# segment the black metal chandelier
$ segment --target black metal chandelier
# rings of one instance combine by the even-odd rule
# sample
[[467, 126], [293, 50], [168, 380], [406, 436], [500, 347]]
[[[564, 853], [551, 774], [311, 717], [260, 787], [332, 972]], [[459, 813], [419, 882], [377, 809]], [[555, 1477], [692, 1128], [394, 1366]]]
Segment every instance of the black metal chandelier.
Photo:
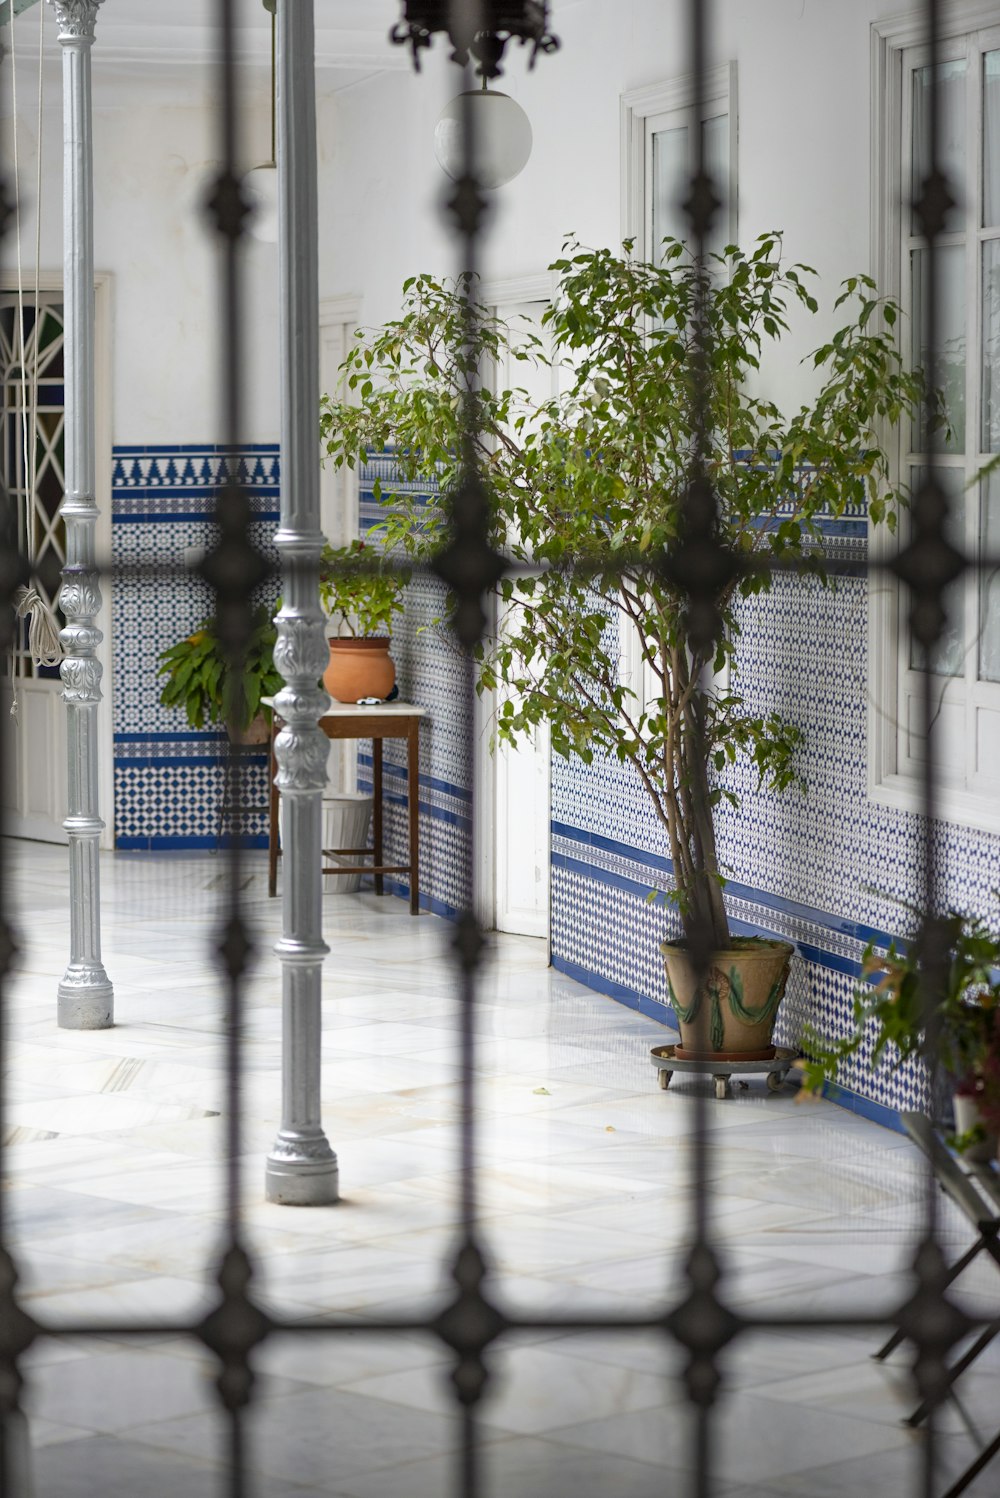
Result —
[[[453, 47], [452, 59], [464, 66], [471, 55], [475, 60], [477, 74], [486, 79], [496, 78], [502, 71], [500, 64], [508, 41], [515, 40], [532, 47], [529, 67], [533, 66], [539, 50], [550, 54], [558, 48], [560, 42], [548, 29], [548, 0], [484, 0], [467, 8], [454, 4], [452, 0], [403, 0], [404, 16], [392, 29], [389, 37], [393, 43], [411, 46], [415, 66], [419, 72], [421, 50], [430, 47], [435, 32], [447, 32]], [[479, 20], [485, 20], [485, 26], [476, 26]]]

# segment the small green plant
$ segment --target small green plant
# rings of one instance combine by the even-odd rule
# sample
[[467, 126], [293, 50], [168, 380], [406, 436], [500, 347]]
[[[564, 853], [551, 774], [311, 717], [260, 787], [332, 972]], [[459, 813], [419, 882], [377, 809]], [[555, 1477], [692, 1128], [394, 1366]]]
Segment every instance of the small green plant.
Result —
[[835, 1080], [842, 1063], [859, 1050], [873, 1033], [872, 1069], [884, 1061], [894, 1070], [911, 1057], [925, 1053], [930, 1039], [941, 1064], [952, 1077], [959, 1094], [978, 1097], [990, 1090], [1000, 1125], [1000, 939], [981, 918], [952, 911], [943, 919], [942, 931], [947, 951], [946, 975], [936, 1008], [928, 1016], [924, 992], [925, 965], [919, 938], [900, 948], [894, 941], [883, 954], [870, 943], [864, 952], [861, 980], [853, 999], [853, 1031], [834, 1042], [808, 1027], [802, 1044], [810, 1059], [805, 1067], [804, 1090], [818, 1092], [826, 1080]]
[[183, 707], [191, 727], [201, 729], [208, 725], [228, 725], [244, 733], [259, 712], [262, 696], [273, 696], [285, 684], [273, 661], [276, 630], [267, 608], [263, 605], [256, 609], [242, 675], [229, 670], [214, 618], [204, 619], [192, 634], [160, 653], [158, 674], [167, 678], [158, 700], [166, 707]]
[[357, 539], [342, 547], [334, 548], [327, 544], [320, 556], [320, 601], [329, 619], [333, 620], [337, 635], [353, 637], [377, 636], [390, 633], [393, 615], [403, 609], [403, 590], [410, 576], [409, 567], [391, 568], [382, 552], [364, 541]]

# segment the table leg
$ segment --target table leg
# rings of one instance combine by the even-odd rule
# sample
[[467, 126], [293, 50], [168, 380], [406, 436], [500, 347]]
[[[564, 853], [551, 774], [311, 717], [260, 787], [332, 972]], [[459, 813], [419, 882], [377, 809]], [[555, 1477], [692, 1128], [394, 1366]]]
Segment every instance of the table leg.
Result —
[[408, 734], [408, 801], [409, 825], [410, 903], [410, 915], [418, 915], [420, 908], [419, 901], [420, 875], [419, 860], [419, 719], [411, 724]]
[[269, 744], [269, 820], [268, 843], [268, 893], [270, 898], [276, 895], [277, 866], [279, 850], [278, 825], [279, 805], [279, 794], [276, 784], [277, 765], [274, 746], [277, 727], [276, 717], [272, 712], [272, 723]]
[[[373, 754], [373, 846], [374, 850], [373, 863], [377, 867], [383, 864], [383, 744], [381, 738], [374, 738], [372, 742]], [[383, 874], [376, 872], [374, 876], [375, 893], [381, 896], [383, 892]]]

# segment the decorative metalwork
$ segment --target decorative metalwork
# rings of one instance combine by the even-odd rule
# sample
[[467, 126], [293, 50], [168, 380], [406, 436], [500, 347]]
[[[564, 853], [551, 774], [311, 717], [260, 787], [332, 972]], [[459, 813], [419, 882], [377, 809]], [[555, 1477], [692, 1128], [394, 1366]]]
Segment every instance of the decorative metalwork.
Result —
[[502, 75], [501, 61], [509, 41], [532, 46], [529, 67], [533, 67], [539, 52], [551, 53], [558, 49], [560, 42], [548, 29], [548, 0], [485, 0], [482, 5], [456, 5], [453, 0], [404, 0], [404, 18], [391, 29], [390, 38], [393, 43], [410, 46], [416, 70], [420, 70], [420, 53], [431, 46], [435, 33], [446, 32], [453, 47], [452, 60], [464, 67], [474, 58], [476, 73], [487, 80]]
[[55, 12], [60, 42], [83, 42], [89, 45], [94, 40], [97, 11], [103, 0], [48, 0]]
[[[315, 683], [326, 657], [317, 593], [319, 548], [316, 448], [316, 192], [311, 0], [290, 0], [279, 8], [282, 167], [283, 461], [282, 518], [278, 538], [286, 572], [276, 655], [287, 683], [277, 701], [286, 725], [278, 740], [279, 778], [285, 808], [286, 898], [281, 942], [285, 1034], [283, 1123], [268, 1162], [267, 1190], [274, 1201], [313, 1203], [336, 1199], [337, 1166], [319, 1117], [319, 986], [324, 947], [320, 925], [319, 803], [327, 746], [316, 725], [325, 700]], [[938, 1232], [936, 1186], [928, 1172], [925, 1231], [914, 1263], [915, 1284], [902, 1305], [887, 1316], [844, 1307], [838, 1313], [737, 1315], [726, 1305], [724, 1268], [712, 1242], [710, 1134], [705, 1096], [699, 1091], [693, 1152], [694, 1209], [684, 1284], [675, 1303], [642, 1315], [534, 1315], [501, 1312], [489, 1297], [489, 1250], [478, 1214], [475, 1142], [477, 981], [486, 944], [470, 874], [453, 946], [461, 1006], [460, 1235], [453, 1257], [454, 1295], [442, 1311], [365, 1322], [372, 1334], [429, 1333], [454, 1354], [452, 1378], [464, 1425], [458, 1472], [460, 1498], [480, 1496], [477, 1409], [488, 1385], [490, 1350], [507, 1331], [592, 1331], [667, 1337], [687, 1353], [686, 1388], [695, 1417], [691, 1493], [704, 1498], [712, 1491], [712, 1456], [725, 1349], [746, 1333], [892, 1324], [914, 1346], [917, 1383], [931, 1414], [921, 1490], [930, 1495], [934, 1473], [934, 1408], [951, 1384], [946, 1355], [978, 1323], [951, 1304]], [[240, 1207], [242, 982], [252, 957], [252, 937], [241, 909], [240, 762], [236, 750], [230, 763], [235, 793], [230, 850], [230, 896], [217, 941], [228, 996], [227, 1242], [219, 1265], [217, 1305], [196, 1325], [179, 1326], [164, 1318], [128, 1331], [195, 1336], [218, 1357], [218, 1395], [229, 1420], [229, 1494], [246, 1498], [245, 1410], [253, 1411], [251, 1353], [274, 1331], [306, 1335], [359, 1331], [356, 1321], [335, 1315], [290, 1324], [267, 1317], [255, 1303]], [[694, 376], [701, 381], [682, 533], [667, 556], [654, 562], [688, 595], [688, 645], [702, 657], [717, 634], [714, 595], [743, 565], [717, 542], [715, 499], [707, 475], [709, 333], [702, 309], [694, 308], [699, 341]], [[452, 503], [450, 535], [434, 564], [456, 600], [456, 635], [468, 654], [484, 628], [484, 598], [504, 566], [491, 544], [488, 493], [475, 459], [476, 387], [471, 374], [464, 406], [463, 480]], [[222, 39], [222, 167], [212, 202], [225, 265], [222, 289], [224, 428], [233, 450], [240, 427], [241, 317], [238, 249], [246, 221], [236, 175], [234, 0], [216, 0]], [[455, 0], [451, 6], [411, 3], [393, 40], [410, 43], [416, 59], [437, 30], [448, 30], [459, 58], [491, 77], [511, 36], [545, 49], [545, 5], [490, 6], [496, 40], [485, 46], [480, 7]], [[929, 485], [915, 502], [913, 538], [892, 567], [911, 593], [914, 633], [929, 650], [940, 632], [946, 586], [964, 567], [983, 566], [946, 543], [946, 498]], [[202, 572], [215, 590], [220, 624], [234, 666], [247, 640], [250, 594], [265, 568], [250, 539], [251, 512], [234, 472], [218, 496], [219, 539]], [[121, 1326], [70, 1324], [42, 1328], [18, 1308], [14, 1264], [0, 1246], [0, 1496], [21, 1491], [8, 1436], [18, 1428], [19, 1356], [43, 1332], [115, 1335]], [[63, 679], [88, 710], [100, 681], [90, 672], [99, 598], [94, 561], [77, 544], [64, 586], [64, 602], [74, 608], [75, 650]], [[944, 953], [932, 832], [934, 804], [933, 704], [929, 689], [925, 704], [929, 748], [925, 783], [924, 946], [928, 1013], [941, 981]], [[452, 205], [463, 271], [474, 272], [484, 214], [472, 167], [475, 145], [466, 131], [466, 174]], [[936, 108], [932, 109], [931, 167], [918, 210], [930, 245], [930, 346], [935, 347], [934, 247], [951, 194], [938, 162]], [[0, 522], [0, 647], [11, 630], [9, 604], [25, 573], [7, 513]], [[703, 159], [696, 163], [688, 205], [695, 250], [701, 253], [717, 197]], [[688, 0], [695, 100], [706, 72], [708, 3]], [[63, 25], [89, 14], [91, 23], [99, 0], [54, 0]], [[87, 527], [93, 493], [71, 486], [66, 515]], [[937, 56], [939, 0], [926, 0], [932, 77]], [[0, 985], [10, 961], [15, 939], [0, 917]], [[696, 961], [707, 968], [712, 935], [706, 927], [692, 944]], [[476, 350], [476, 313], [466, 304], [466, 344]], [[526, 23], [532, 17], [542, 35], [525, 35], [511, 23], [514, 11]], [[5, 1074], [5, 1006], [0, 1003], [0, 1075]], [[468, 712], [473, 701], [471, 661], [465, 680]], [[4, 1237], [5, 1198], [0, 1193], [0, 1245]]]

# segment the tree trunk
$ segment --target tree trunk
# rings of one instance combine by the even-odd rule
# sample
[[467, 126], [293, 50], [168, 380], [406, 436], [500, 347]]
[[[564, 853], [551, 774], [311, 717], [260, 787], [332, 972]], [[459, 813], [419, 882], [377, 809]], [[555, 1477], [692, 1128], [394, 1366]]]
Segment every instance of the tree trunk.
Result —
[[701, 702], [696, 693], [682, 725], [682, 756], [689, 793], [686, 808], [691, 825], [684, 829], [692, 853], [693, 877], [687, 908], [682, 911], [682, 923], [687, 941], [695, 951], [722, 950], [730, 946], [731, 936], [720, 883], [714, 824], [712, 817], [707, 755], [701, 717]]

